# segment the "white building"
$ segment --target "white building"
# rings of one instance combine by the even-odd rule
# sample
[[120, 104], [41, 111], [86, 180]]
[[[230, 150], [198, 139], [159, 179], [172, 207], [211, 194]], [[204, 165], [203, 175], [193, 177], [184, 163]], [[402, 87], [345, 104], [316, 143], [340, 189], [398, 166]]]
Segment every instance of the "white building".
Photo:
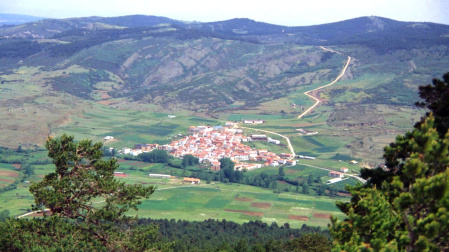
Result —
[[329, 172], [329, 177], [336, 178], [342, 178], [344, 177], [344, 173], [334, 171], [330, 171], [332, 172]]
[[130, 148], [124, 147], [126, 148], [122, 148], [122, 153], [125, 154], [129, 154], [131, 150]]
[[149, 174], [149, 177], [162, 178], [171, 178], [171, 175], [161, 174]]
[[280, 143], [280, 141], [275, 139], [269, 138], [267, 138], [267, 141], [274, 144], [279, 145]]
[[112, 136], [105, 136], [104, 139], [105, 141], [112, 140], [115, 138]]

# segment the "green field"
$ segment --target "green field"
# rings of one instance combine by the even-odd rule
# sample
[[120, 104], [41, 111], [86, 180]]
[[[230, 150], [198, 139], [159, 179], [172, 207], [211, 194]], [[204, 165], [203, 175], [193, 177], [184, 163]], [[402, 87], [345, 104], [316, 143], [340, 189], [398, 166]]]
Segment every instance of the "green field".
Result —
[[[179, 187], [170, 187], [159, 185], [157, 191], [147, 200], [140, 205], [138, 213], [139, 217], [177, 219], [183, 219], [199, 221], [211, 218], [214, 219], [224, 219], [241, 223], [253, 220], [260, 220], [268, 223], [275, 222], [279, 224], [288, 223], [293, 227], [299, 228], [304, 224], [315, 226], [327, 226], [329, 219], [315, 217], [314, 214], [333, 214], [337, 216], [344, 217], [336, 207], [334, 198], [318, 197], [313, 197], [289, 193], [275, 194], [271, 191], [249, 186], [234, 184], [219, 184], [201, 185], [179, 185]], [[309, 221], [300, 221], [289, 218], [290, 215], [303, 216], [308, 217]], [[256, 207], [262, 202], [263, 207]]]

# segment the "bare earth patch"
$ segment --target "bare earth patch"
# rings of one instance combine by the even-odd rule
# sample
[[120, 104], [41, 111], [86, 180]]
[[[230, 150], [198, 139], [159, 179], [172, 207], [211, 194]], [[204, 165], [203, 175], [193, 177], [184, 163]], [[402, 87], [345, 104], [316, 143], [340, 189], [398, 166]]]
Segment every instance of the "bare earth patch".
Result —
[[236, 201], [250, 202], [254, 200], [255, 199], [247, 198], [243, 198], [245, 197], [241, 198], [235, 198]]
[[350, 193], [346, 193], [338, 192], [337, 194], [340, 196], [347, 197], [351, 197], [351, 194]]
[[329, 219], [331, 215], [329, 214], [315, 213], [314, 212], [313, 217], [318, 218], [320, 218]]
[[7, 179], [1, 179], [0, 177], [0, 182], [4, 182], [11, 183], [15, 182], [15, 180]]
[[260, 212], [247, 211], [235, 210], [229, 209], [225, 209], [225, 211], [229, 212], [233, 212], [240, 213], [251, 216], [263, 217], [264, 214]]
[[310, 219], [306, 216], [290, 215], [289, 214], [288, 218], [294, 220], [304, 221], [308, 221]]
[[13, 167], [17, 169], [21, 169], [21, 164], [12, 164]]
[[114, 174], [115, 177], [127, 177], [130, 175], [126, 174]]
[[289, 184], [287, 182], [278, 180], [276, 182], [280, 184]]
[[272, 204], [270, 203], [255, 202], [250, 206], [254, 207], [259, 208], [270, 208]]
[[286, 171], [285, 174], [289, 174], [297, 172], [295, 171], [297, 170], [290, 169]]
[[104, 100], [96, 102], [99, 104], [106, 105], [110, 105], [116, 103], [117, 103], [117, 101], [107, 100]]
[[11, 177], [17, 178], [19, 175], [19, 173], [14, 171], [7, 171], [3, 170], [1, 171], [0, 172], [0, 176]]

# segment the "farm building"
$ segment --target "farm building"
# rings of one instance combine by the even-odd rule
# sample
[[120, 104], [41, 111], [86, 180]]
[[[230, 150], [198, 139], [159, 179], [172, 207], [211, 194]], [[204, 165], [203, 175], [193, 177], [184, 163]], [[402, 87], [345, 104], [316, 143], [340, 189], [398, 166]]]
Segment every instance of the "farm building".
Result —
[[162, 178], [171, 178], [171, 175], [161, 174], [149, 174], [149, 177]]
[[354, 160], [353, 160], [348, 163], [352, 164], [358, 164], [358, 162]]
[[329, 172], [329, 177], [336, 178], [340, 178], [344, 177], [344, 173], [334, 171], [330, 171], [332, 172]]
[[288, 165], [292, 166], [296, 165], [296, 160], [286, 160], [285, 164]]
[[348, 168], [344, 167], [340, 168], [340, 171], [344, 173], [346, 173], [350, 170]]
[[269, 138], [268, 137], [267, 141], [274, 144], [279, 145], [280, 143], [280, 141], [275, 139]]
[[266, 135], [256, 134], [252, 134], [251, 137], [252, 140], [261, 140], [265, 141], [267, 140], [267, 136]]
[[259, 120], [252, 120], [246, 119], [242, 121], [244, 122], [242, 123], [247, 124], [262, 124], [266, 122], [263, 120], [257, 119]]
[[191, 178], [185, 177], [187, 178], [183, 178], [183, 182], [185, 182], [193, 184], [198, 184], [200, 183], [200, 179], [195, 178]]
[[112, 136], [105, 136], [104, 139], [105, 141], [112, 140], [115, 138]]

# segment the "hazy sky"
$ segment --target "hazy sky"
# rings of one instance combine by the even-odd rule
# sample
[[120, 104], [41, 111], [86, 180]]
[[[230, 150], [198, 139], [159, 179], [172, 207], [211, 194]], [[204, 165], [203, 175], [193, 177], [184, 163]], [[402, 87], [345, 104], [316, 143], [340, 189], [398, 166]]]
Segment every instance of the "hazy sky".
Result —
[[327, 23], [363, 16], [380, 16], [403, 21], [424, 21], [449, 24], [449, 0], [301, 0], [224, 0], [218, 1], [210, 0], [85, 0], [0, 0], [0, 13], [24, 14], [43, 17], [58, 18], [94, 16], [116, 16], [138, 14], [162, 16], [185, 21], [217, 21], [235, 18], [241, 18], [245, 17], [259, 21], [282, 25], [297, 26]]

